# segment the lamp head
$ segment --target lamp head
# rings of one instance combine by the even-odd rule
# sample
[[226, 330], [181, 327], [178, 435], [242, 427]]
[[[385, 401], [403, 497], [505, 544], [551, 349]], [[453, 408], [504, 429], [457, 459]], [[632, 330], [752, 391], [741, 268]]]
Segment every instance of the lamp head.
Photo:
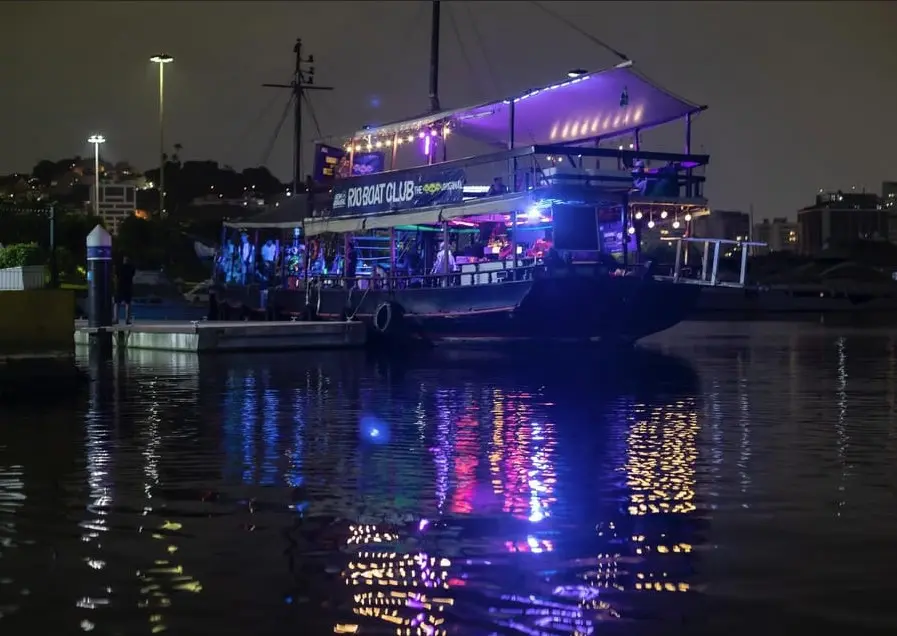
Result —
[[94, 144], [100, 144], [105, 142], [106, 140], [104, 136], [97, 134], [95, 134], [90, 137], [89, 136], [88, 142]]
[[162, 64], [169, 63], [173, 61], [173, 57], [170, 55], [162, 53], [164, 54], [159, 54], [154, 56], [150, 58], [151, 62]]

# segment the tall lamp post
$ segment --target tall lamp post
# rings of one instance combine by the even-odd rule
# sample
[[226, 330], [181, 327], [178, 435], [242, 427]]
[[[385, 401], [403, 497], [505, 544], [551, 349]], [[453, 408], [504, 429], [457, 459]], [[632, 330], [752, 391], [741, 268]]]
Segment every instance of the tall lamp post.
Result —
[[99, 217], [99, 202], [100, 190], [99, 186], [100, 182], [99, 163], [99, 146], [106, 141], [105, 137], [99, 134], [95, 134], [89, 137], [88, 142], [93, 144], [95, 148], [95, 182], [94, 205], [94, 210], [95, 216]]
[[164, 181], [165, 159], [164, 130], [164, 65], [173, 62], [173, 56], [162, 53], [154, 56], [150, 58], [151, 62], [158, 64], [159, 68], [159, 114], [160, 154], [159, 195], [160, 215], [163, 219], [166, 215], [165, 210], [165, 192]]

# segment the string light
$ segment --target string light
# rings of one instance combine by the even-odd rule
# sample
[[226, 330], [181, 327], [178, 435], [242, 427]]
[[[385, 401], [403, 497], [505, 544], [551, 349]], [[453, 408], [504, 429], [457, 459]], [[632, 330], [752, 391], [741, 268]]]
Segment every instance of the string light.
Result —
[[415, 133], [404, 132], [401, 134], [390, 135], [377, 138], [371, 137], [361, 140], [357, 139], [349, 141], [344, 145], [344, 149], [351, 152], [354, 146], [355, 153], [363, 150], [370, 151], [377, 149], [391, 148], [406, 143], [410, 143], [417, 139], [423, 140], [426, 136], [435, 137], [448, 137], [451, 132], [451, 126], [447, 124], [441, 126], [437, 124], [423, 127]]

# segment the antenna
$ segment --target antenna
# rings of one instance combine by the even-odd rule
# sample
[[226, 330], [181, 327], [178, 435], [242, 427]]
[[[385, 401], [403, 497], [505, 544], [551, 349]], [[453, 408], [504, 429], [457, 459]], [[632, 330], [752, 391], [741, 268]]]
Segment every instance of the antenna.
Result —
[[313, 90], [331, 91], [334, 87], [315, 85], [314, 80], [315, 69], [314, 64], [314, 56], [310, 55], [306, 58], [302, 59], [302, 40], [297, 38], [293, 51], [295, 55], [295, 68], [293, 81], [289, 84], [263, 84], [262, 87], [284, 88], [291, 89], [294, 109], [294, 141], [293, 145], [294, 159], [293, 182], [293, 192], [297, 194], [304, 180], [302, 173], [302, 105], [306, 91]]

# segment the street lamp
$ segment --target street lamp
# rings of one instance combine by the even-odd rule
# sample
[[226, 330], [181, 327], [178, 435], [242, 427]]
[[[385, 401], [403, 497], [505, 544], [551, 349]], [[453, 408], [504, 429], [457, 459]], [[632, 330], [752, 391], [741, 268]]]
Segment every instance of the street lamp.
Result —
[[99, 146], [106, 141], [105, 137], [99, 134], [95, 134], [89, 137], [88, 142], [93, 144], [95, 147], [95, 181], [94, 208], [95, 216], [100, 217], [99, 206], [100, 189], [99, 158]]
[[154, 56], [150, 58], [151, 62], [158, 64], [159, 68], [159, 121], [160, 143], [160, 158], [159, 193], [160, 217], [165, 218], [165, 196], [164, 181], [165, 159], [164, 132], [164, 65], [173, 62], [173, 56], [162, 53]]

